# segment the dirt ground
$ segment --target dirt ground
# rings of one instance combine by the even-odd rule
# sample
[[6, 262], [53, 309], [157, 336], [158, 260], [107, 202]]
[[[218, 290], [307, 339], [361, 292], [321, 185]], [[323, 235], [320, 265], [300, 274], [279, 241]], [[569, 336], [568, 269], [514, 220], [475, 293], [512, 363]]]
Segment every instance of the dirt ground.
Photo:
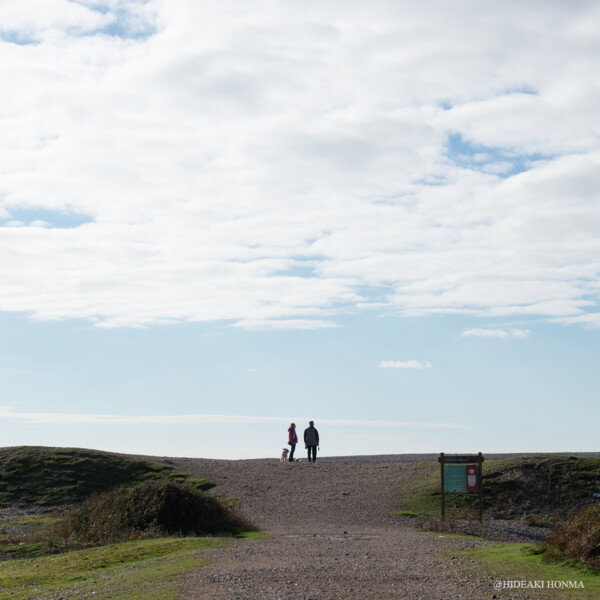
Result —
[[[454, 551], [487, 543], [477, 538], [452, 537], [414, 531], [414, 520], [395, 515], [398, 490], [411, 483], [415, 475], [405, 456], [319, 460], [315, 463], [281, 463], [276, 460], [238, 460], [174, 459], [177, 468], [215, 481], [215, 495], [241, 500], [239, 510], [268, 535], [268, 539], [240, 541], [210, 554], [211, 563], [186, 576], [181, 583], [181, 598], [188, 600], [386, 600], [405, 599], [442, 600], [510, 598], [518, 600], [529, 596], [495, 592], [493, 576], [466, 574], [467, 559], [455, 555]], [[496, 539], [527, 541], [540, 532], [508, 522], [490, 522], [479, 531]]]

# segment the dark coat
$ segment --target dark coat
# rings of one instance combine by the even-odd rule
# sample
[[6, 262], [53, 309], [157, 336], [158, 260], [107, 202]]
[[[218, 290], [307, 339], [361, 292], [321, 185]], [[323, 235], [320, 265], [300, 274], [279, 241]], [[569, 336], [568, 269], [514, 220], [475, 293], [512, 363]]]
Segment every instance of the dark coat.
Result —
[[317, 430], [314, 426], [309, 426], [304, 432], [304, 442], [306, 446], [319, 446], [319, 434]]

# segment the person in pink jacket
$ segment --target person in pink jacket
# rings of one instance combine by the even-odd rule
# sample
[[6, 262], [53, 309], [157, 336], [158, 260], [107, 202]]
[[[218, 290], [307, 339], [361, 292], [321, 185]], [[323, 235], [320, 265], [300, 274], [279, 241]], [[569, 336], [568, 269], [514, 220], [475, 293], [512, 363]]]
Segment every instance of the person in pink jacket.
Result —
[[288, 430], [288, 443], [290, 446], [290, 451], [288, 459], [292, 463], [294, 460], [294, 453], [296, 445], [298, 441], [297, 435], [295, 430], [296, 426], [292, 421]]

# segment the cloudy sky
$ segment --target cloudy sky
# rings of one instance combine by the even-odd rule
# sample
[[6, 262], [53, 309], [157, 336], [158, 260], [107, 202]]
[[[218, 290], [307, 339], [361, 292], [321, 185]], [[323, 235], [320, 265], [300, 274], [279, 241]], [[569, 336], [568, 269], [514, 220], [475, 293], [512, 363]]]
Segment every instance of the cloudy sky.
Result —
[[235, 458], [278, 454], [290, 421], [316, 420], [323, 439], [322, 452], [329, 455], [408, 452], [597, 450], [600, 343], [600, 3], [596, 1], [398, 1], [138, 0], [0, 0], [0, 434], [3, 444], [73, 445], [128, 452]]

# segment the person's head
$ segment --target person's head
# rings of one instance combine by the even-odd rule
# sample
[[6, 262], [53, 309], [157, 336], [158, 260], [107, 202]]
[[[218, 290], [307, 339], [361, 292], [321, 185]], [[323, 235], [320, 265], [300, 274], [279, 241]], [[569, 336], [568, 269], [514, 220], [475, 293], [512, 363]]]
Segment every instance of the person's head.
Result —
[[314, 426], [314, 421], [310, 420], [312, 421], [309, 421], [309, 426], [312, 426], [310, 427]]
[[295, 423], [292, 422], [290, 425], [291, 428], [295, 428], [296, 427]]

